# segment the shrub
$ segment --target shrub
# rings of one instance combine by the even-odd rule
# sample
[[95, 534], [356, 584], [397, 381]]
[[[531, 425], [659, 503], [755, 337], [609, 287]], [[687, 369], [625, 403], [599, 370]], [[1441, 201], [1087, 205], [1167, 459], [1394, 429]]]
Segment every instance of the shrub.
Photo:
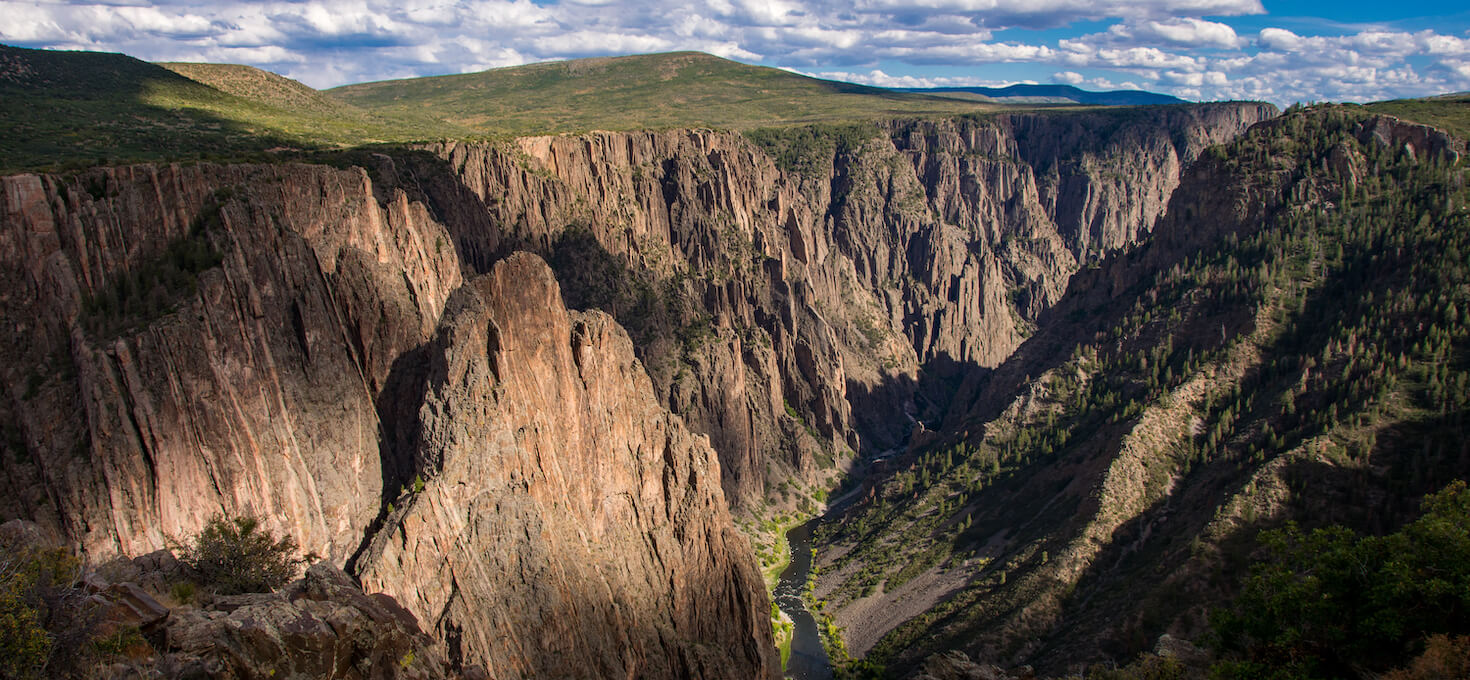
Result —
[[1452, 637], [1442, 634], [1437, 634], [1428, 639], [1425, 652], [1411, 663], [1409, 667], [1393, 671], [1384, 676], [1385, 680], [1432, 680], [1446, 678], [1461, 678], [1470, 677], [1470, 636], [1463, 635]]
[[1110, 668], [1099, 665], [1090, 668], [1085, 676], [1087, 680], [1184, 680], [1190, 676], [1189, 670], [1176, 659], [1152, 654], [1144, 654], [1132, 663], [1120, 668]]
[[96, 661], [89, 644], [95, 632], [98, 612], [79, 585], [82, 564], [65, 550], [52, 548], [37, 548], [0, 538], [0, 678], [64, 677]]
[[171, 586], [170, 595], [178, 604], [192, 604], [195, 600], [197, 593], [197, 586], [192, 582], [188, 581], [176, 582]]
[[209, 520], [199, 534], [190, 543], [174, 546], [180, 561], [196, 573], [201, 581], [217, 593], [226, 595], [253, 592], [270, 592], [290, 581], [302, 565], [314, 560], [315, 556], [296, 557], [298, 546], [290, 536], [278, 539], [261, 527], [259, 518], [252, 516], [229, 517], [218, 515]]
[[0, 573], [0, 594], [0, 677], [13, 678], [36, 676], [45, 663], [50, 651], [50, 640], [45, 629], [41, 626], [37, 609], [24, 601], [21, 590], [23, 584], [17, 574], [7, 568], [4, 573]]
[[1261, 535], [1268, 557], [1256, 565], [1232, 607], [1215, 611], [1211, 617], [1219, 649], [1226, 658], [1213, 670], [1216, 678], [1329, 678], [1358, 676], [1360, 669], [1379, 671], [1405, 666], [1430, 636], [1470, 634], [1470, 491], [1463, 482], [1456, 482], [1424, 500], [1425, 515], [1391, 535], [1360, 537], [1344, 527], [1331, 527], [1304, 534], [1293, 525]]

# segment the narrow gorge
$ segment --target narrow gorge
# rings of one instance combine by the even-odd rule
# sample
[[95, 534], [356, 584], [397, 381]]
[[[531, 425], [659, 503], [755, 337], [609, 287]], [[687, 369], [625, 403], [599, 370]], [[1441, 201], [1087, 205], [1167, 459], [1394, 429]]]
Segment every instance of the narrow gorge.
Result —
[[[1458, 319], [1466, 290], [1462, 245], [1467, 226], [1464, 138], [1355, 107], [1323, 106], [1290, 111], [1213, 150], [1189, 167], [1146, 243], [1075, 273], [1058, 303], [1043, 314], [1039, 329], [993, 371], [972, 371], [955, 391], [943, 430], [890, 461], [863, 488], [863, 502], [829, 517], [817, 539], [820, 575], [814, 593], [856, 660], [896, 675], [921, 668], [931, 678], [1062, 677], [1251, 677], [1252, 670], [1216, 665], [1231, 598], [1246, 582], [1274, 597], [1318, 578], [1333, 557], [1302, 560], [1299, 575], [1252, 581], [1272, 565], [1272, 529], [1332, 527], [1322, 535], [1381, 535], [1420, 516], [1419, 501], [1470, 473], [1461, 357], [1470, 333]], [[1262, 617], [1309, 637], [1300, 614], [1269, 599]], [[1298, 677], [1344, 677], [1336, 669]], [[1290, 662], [1272, 658], [1265, 668], [1288, 668]]]
[[1079, 271], [1145, 240], [1191, 162], [1277, 112], [1270, 105], [1229, 103], [1152, 108], [1016, 113], [753, 135], [706, 130], [622, 132], [317, 153], [304, 162], [140, 164], [0, 178], [0, 279], [5, 389], [1, 516], [24, 519], [91, 559], [146, 555], [198, 530], [215, 512], [250, 513], [410, 611], [455, 672], [476, 666], [494, 677], [775, 677], [780, 671], [755, 553], [736, 525], [813, 511], [854, 465], [952, 424], [951, 396], [1009, 359]]

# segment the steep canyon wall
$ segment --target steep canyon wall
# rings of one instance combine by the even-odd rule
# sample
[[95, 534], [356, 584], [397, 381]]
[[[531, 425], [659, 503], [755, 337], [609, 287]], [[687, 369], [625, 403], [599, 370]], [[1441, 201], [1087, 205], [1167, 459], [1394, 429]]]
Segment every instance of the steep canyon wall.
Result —
[[214, 512], [260, 512], [272, 527], [398, 598], [464, 663], [491, 663], [502, 677], [576, 673], [750, 677], [773, 672], [765, 600], [744, 541], [733, 534], [726, 506], [753, 507], [790, 480], [815, 484], [848, 453], [901, 447], [917, 419], [934, 427], [955, 375], [1000, 364], [1083, 262], [1142, 238], [1193, 156], [1275, 111], [1259, 105], [1223, 105], [886, 123], [855, 148], [817, 149], [815, 169], [783, 167], [740, 134], [706, 131], [612, 133], [342, 154], [330, 164], [147, 165], [0, 178], [0, 308], [3, 312], [3, 516], [31, 518], [91, 556], [146, 553], [197, 530]]
[[1209, 145], [1228, 140], [1276, 111], [1259, 103], [996, 116], [984, 119], [889, 122], [855, 149], [818, 148], [801, 170], [781, 167], [739, 135], [707, 131], [620, 133], [524, 139], [508, 145], [447, 144], [431, 148], [456, 179], [482, 199], [507, 242], [542, 253], [555, 265], [573, 306], [603, 308], [629, 329], [660, 397], [698, 431], [708, 434], [724, 465], [726, 494], [737, 507], [770, 499], [769, 489], [791, 479], [814, 480], [835, 453], [858, 450], [874, 453], [902, 445], [919, 418], [932, 428], [942, 416], [951, 380], [971, 368], [996, 366], [1033, 330], [1035, 317], [1058, 298], [1078, 265], [1138, 242], [1161, 213], [1183, 167]]
[[[478, 279], [459, 263], [453, 237], [425, 203], [374, 184], [363, 169], [288, 164], [255, 166], [144, 166], [92, 170], [77, 177], [5, 177], [6, 458], [4, 514], [29, 518], [93, 558], [150, 552], [193, 533], [214, 513], [257, 513], [273, 528], [338, 565], [350, 561], [370, 589], [395, 594], [438, 638], [455, 664], [487, 666], [494, 677], [605, 677], [611, 673], [653, 677], [765, 677], [776, 671], [764, 595], [748, 545], [729, 522], [715, 453], [656, 402], [624, 336], [602, 315], [568, 315], [548, 270], [531, 255], [509, 258]], [[484, 468], [497, 457], [522, 456], [539, 471], [503, 485]], [[434, 548], [430, 573], [382, 547], [396, 539]], [[482, 371], [447, 376], [435, 356], [474, 366], [494, 365], [504, 381]], [[506, 332], [502, 346], [458, 329], [479, 323]], [[429, 498], [464, 498], [458, 483], [470, 472], [478, 483], [467, 502], [433, 505]], [[550, 440], [517, 442], [531, 419]], [[492, 559], [497, 547], [517, 568], [503, 572]], [[519, 391], [505, 388], [515, 375], [531, 376]], [[403, 512], [437, 507], [433, 521]], [[487, 308], [465, 309], [481, 297], [496, 301]]]

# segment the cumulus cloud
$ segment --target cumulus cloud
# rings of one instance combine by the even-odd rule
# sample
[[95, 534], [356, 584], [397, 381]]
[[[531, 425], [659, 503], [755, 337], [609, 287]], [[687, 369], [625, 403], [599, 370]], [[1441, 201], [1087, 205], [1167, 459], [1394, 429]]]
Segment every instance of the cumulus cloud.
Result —
[[1086, 40], [1062, 40], [1058, 42], [1062, 51], [1060, 57], [1062, 62], [1073, 66], [1121, 69], [1139, 68], [1150, 69], [1175, 69], [1198, 70], [1204, 61], [1198, 58], [1150, 47], [1125, 47], [1101, 46]]
[[1266, 12], [1259, 0], [922, 0], [916, 3], [908, 0], [859, 0], [851, 5], [857, 11], [879, 14], [886, 13], [898, 16], [905, 14], [936, 12], [982, 16], [989, 25], [1031, 28], [1044, 28], [1065, 26], [1078, 21], [1117, 18], [1232, 16], [1259, 14]]
[[[998, 84], [985, 67], [998, 64], [1034, 64], [1054, 73], [1052, 81], [1099, 89], [1145, 86], [1189, 98], [1259, 98], [1285, 104], [1298, 99], [1370, 99], [1470, 89], [1470, 35], [1463, 31], [1400, 31], [1383, 26], [1320, 36], [1273, 26], [1242, 34], [1231, 18], [1265, 13], [1260, 0], [695, 0], [297, 0], [219, 0], [208, 5], [184, 0], [122, 0], [27, 2], [0, 0], [0, 42], [53, 48], [121, 51], [146, 59], [244, 62], [271, 69], [319, 87], [366, 80], [471, 71], [559, 58], [672, 50], [699, 50], [744, 61], [797, 68], [820, 76], [876, 85], [917, 87]], [[1099, 25], [1058, 38], [1016, 29]]]
[[867, 72], [829, 71], [823, 72], [805, 72], [791, 69], [792, 72], [828, 80], [834, 80], [888, 88], [935, 88], [958, 87], [1003, 87], [1020, 83], [1035, 84], [1035, 81], [998, 80], [975, 77], [949, 77], [945, 76], [925, 77], [906, 75], [891, 75], [879, 69], [875, 69]]
[[1261, 46], [1271, 49], [1289, 51], [1298, 50], [1304, 43], [1304, 39], [1289, 30], [1271, 27], [1260, 30], [1259, 39]]
[[1108, 29], [1108, 36], [1117, 42], [1126, 42], [1138, 44], [1231, 49], [1239, 47], [1243, 43], [1233, 28], [1226, 24], [1189, 17], [1164, 20], [1152, 20], [1118, 23]]
[[[1470, 89], [1470, 74], [1456, 69], [1456, 64], [1470, 55], [1470, 41], [1428, 30], [1413, 32], [1367, 30], [1352, 34], [1331, 36], [1305, 36], [1280, 28], [1261, 29], [1255, 40], [1257, 52], [1215, 62], [1212, 66], [1227, 77], [1227, 83], [1217, 87], [1222, 96], [1309, 100], [1366, 101]], [[1426, 69], [1415, 68], [1414, 60]]]

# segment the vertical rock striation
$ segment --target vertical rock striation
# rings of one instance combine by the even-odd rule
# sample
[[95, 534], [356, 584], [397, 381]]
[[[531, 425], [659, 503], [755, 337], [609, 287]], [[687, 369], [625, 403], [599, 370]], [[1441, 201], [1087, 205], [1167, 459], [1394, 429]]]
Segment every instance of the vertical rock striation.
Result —
[[[775, 673], [766, 597], [747, 545], [730, 522], [708, 440], [691, 433], [656, 402], [625, 335], [605, 315], [566, 312], [550, 272], [532, 255], [513, 256], [469, 285], [461, 277], [464, 244], [493, 247], [495, 236], [466, 217], [449, 228], [437, 216], [483, 212], [477, 201], [450, 205], [405, 192], [391, 159], [370, 170], [301, 165], [151, 166], [91, 170], [75, 178], [26, 175], [4, 178], [3, 211], [6, 419], [4, 515], [30, 517], [93, 557], [147, 553], [194, 532], [214, 513], [254, 513], [337, 565], [351, 562], [370, 589], [394, 594], [432, 629], [456, 665], [488, 665], [495, 676], [765, 677]], [[439, 551], [433, 571], [416, 571], [409, 549]], [[478, 459], [474, 436], [492, 436], [504, 456]], [[524, 454], [524, 469], [506, 483], [512, 453]], [[471, 499], [447, 479], [479, 484]], [[429, 478], [429, 487], [414, 495], [414, 474]], [[477, 346], [459, 344], [481, 323]], [[403, 506], [384, 521], [388, 502]]]
[[[767, 489], [792, 478], [812, 480], [832, 454], [861, 449], [876, 452], [903, 444], [916, 416], [935, 426], [954, 380], [974, 368], [996, 367], [1032, 330], [1037, 315], [1059, 298], [1078, 265], [1139, 241], [1162, 212], [1183, 168], [1207, 146], [1231, 139], [1251, 124], [1276, 114], [1268, 104], [1217, 104], [886, 123], [859, 149], [825, 152], [806, 173], [778, 168], [765, 152], [738, 135], [708, 131], [613, 133], [522, 139], [508, 145], [442, 144], [430, 149], [465, 186], [480, 198], [507, 241], [541, 253], [557, 268], [570, 305], [603, 308], [629, 328], [661, 400], [711, 440], [722, 459], [726, 494], [737, 507], [768, 499]], [[589, 278], [589, 262], [613, 272]]]
[[551, 269], [532, 254], [515, 254], [456, 293], [430, 347], [417, 453], [427, 466], [422, 488], [408, 493], [357, 563], [366, 589], [390, 593], [435, 628], [453, 662], [483, 662], [497, 678], [772, 677], [779, 671], [767, 618], [768, 606], [747, 542], [732, 529], [720, 487], [718, 461], [707, 442], [660, 406], [625, 333], [607, 314], [567, 312]]
[[0, 416], [6, 424], [5, 515], [31, 517], [94, 555], [147, 553], [194, 531], [213, 513], [259, 512], [274, 530], [291, 532], [303, 547], [339, 562], [356, 550], [370, 521], [378, 514], [383, 483], [375, 398], [396, 358], [429, 337], [449, 292], [460, 284], [460, 271], [443, 227], [401, 194], [380, 205], [364, 172], [298, 165], [256, 166], [174, 165], [95, 169], [75, 178], [23, 175], [4, 178], [0, 216], [0, 298], [6, 395]]

